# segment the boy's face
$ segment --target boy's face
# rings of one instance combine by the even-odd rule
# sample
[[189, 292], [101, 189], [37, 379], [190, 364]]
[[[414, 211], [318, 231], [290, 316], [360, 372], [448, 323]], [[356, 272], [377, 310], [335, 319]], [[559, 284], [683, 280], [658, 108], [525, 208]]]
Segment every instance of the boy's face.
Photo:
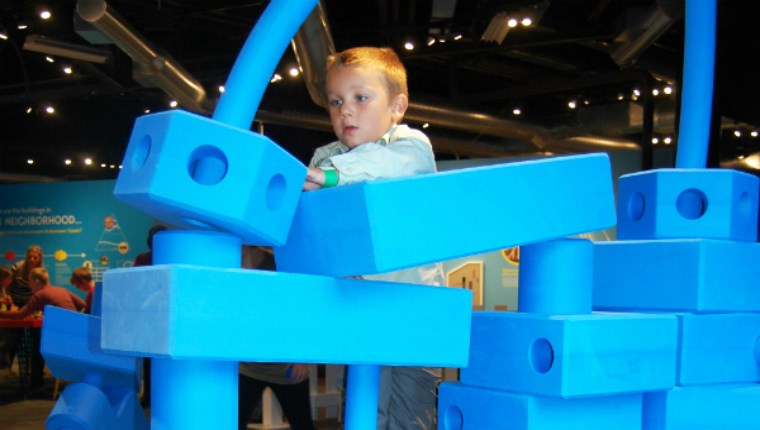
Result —
[[380, 73], [362, 66], [337, 66], [329, 70], [327, 78], [327, 89], [328, 107], [333, 128], [337, 138], [350, 148], [366, 143], [376, 141], [385, 134], [392, 125], [402, 117], [406, 106], [404, 95], [390, 96]]

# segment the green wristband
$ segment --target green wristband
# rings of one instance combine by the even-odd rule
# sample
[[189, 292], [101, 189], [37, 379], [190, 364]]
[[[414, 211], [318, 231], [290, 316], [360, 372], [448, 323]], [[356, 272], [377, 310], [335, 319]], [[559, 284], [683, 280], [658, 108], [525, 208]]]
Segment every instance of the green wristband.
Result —
[[332, 168], [323, 169], [325, 176], [325, 181], [321, 188], [328, 188], [336, 186], [338, 183], [338, 173], [336, 169]]

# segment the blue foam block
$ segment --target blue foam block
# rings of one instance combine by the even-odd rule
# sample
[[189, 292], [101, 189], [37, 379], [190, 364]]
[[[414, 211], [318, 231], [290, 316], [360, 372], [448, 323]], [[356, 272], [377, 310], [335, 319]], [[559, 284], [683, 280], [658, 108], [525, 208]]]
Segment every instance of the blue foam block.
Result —
[[[215, 360], [407, 365], [462, 366], [467, 363], [471, 312], [471, 291], [461, 289], [239, 269], [227, 269], [180, 265], [160, 265], [126, 269], [112, 269], [104, 273], [102, 343], [104, 349], [125, 352], [134, 351], [151, 356]], [[208, 285], [223, 286], [225, 299], [209, 292]]]
[[45, 309], [45, 320], [42, 330], [41, 352], [45, 359], [46, 364], [57, 378], [69, 381], [82, 381], [93, 374], [98, 374], [100, 386], [124, 385], [138, 389], [142, 374], [142, 361], [134, 357], [104, 353], [100, 348], [101, 318], [48, 305]]
[[286, 241], [307, 169], [296, 159], [265, 136], [224, 124], [205, 117], [177, 110], [140, 117], [136, 121], [114, 192], [117, 198], [168, 224], [183, 228], [225, 231], [240, 236], [246, 244], [279, 245]]
[[758, 202], [760, 187], [760, 180], [756, 175], [725, 169], [658, 169], [621, 176], [619, 183], [617, 239], [623, 240], [663, 239], [674, 238], [708, 238], [755, 242], [757, 238]]
[[[498, 249], [607, 228], [615, 224], [614, 200], [609, 161], [606, 154], [586, 154], [581, 155], [449, 171], [406, 178], [388, 179], [304, 193], [299, 203], [288, 242], [274, 250], [279, 271], [339, 276], [381, 273]], [[506, 186], [510, 190], [507, 196], [503, 192]]]
[[664, 389], [675, 386], [677, 331], [677, 319], [670, 315], [620, 314], [557, 315], [553, 316], [525, 313], [475, 312], [472, 319], [470, 364], [459, 373], [461, 382], [469, 385], [557, 397], [574, 397]]
[[760, 404], [760, 384], [719, 384], [687, 387], [678, 387], [662, 392], [645, 393], [643, 404], [643, 430], [748, 430], [760, 428], [760, 414], [757, 409]]
[[684, 239], [676, 240], [597, 242], [595, 246], [593, 305], [595, 309], [618, 310], [678, 310], [695, 312], [760, 311], [760, 288], [756, 288], [760, 276], [760, 243], [754, 243], [716, 240]]
[[438, 414], [438, 430], [447, 430], [574, 430], [604, 429], [627, 430], [641, 430], [642, 393], [635, 393], [583, 398], [565, 399], [530, 395], [469, 386], [457, 383], [446, 382], [441, 384], [439, 391]]
[[107, 387], [102, 390], [97, 387], [84, 383], [74, 383], [66, 386], [58, 399], [46, 421], [46, 430], [93, 429], [126, 430], [146, 430], [150, 428], [144, 413], [138, 402], [134, 389], [122, 387]]
[[678, 314], [682, 334], [679, 351], [679, 360], [678, 385], [721, 383], [760, 382], [760, 342], [760, 313], [736, 313], [734, 314]]

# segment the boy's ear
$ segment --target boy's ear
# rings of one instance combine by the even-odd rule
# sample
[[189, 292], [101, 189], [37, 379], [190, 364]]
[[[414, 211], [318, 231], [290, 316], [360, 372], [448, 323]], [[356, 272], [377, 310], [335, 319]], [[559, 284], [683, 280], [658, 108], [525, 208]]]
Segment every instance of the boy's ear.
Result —
[[394, 121], [398, 122], [402, 119], [408, 107], [408, 97], [403, 94], [399, 94], [394, 97], [393, 102], [393, 113]]

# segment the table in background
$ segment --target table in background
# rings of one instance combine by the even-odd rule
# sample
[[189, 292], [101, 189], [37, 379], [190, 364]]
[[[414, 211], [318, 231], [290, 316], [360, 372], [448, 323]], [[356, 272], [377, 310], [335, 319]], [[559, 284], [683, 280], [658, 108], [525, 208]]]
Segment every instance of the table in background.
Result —
[[18, 346], [16, 355], [18, 362], [20, 387], [25, 396], [29, 393], [31, 382], [32, 361], [34, 353], [36, 355], [35, 347], [32, 335], [32, 329], [41, 329], [43, 322], [43, 318], [26, 318], [22, 319], [0, 319], [0, 328], [17, 328], [23, 330], [20, 342]]

